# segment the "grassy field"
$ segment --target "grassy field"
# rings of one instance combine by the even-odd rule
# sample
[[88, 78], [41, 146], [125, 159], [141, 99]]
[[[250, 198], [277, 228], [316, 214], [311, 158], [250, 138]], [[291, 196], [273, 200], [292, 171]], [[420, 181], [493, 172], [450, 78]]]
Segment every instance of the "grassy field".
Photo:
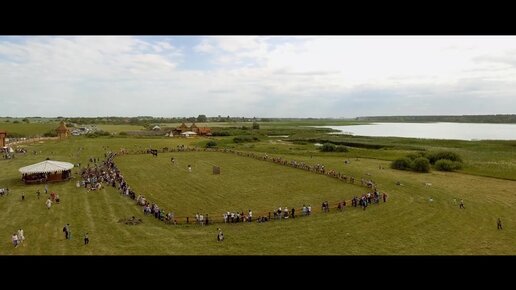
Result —
[[[131, 155], [118, 158], [117, 165], [126, 176], [126, 181], [138, 193], [182, 217], [187, 216], [191, 217], [197, 213], [206, 213], [220, 220], [224, 211], [230, 211], [247, 213], [248, 209], [253, 209], [255, 217], [281, 207], [295, 208], [300, 209], [303, 204], [319, 207], [322, 201], [327, 200], [332, 202], [344, 199], [349, 200], [355, 195], [359, 195], [366, 190], [361, 186], [343, 183], [335, 179], [297, 169], [293, 169], [270, 162], [266, 162], [226, 153], [208, 152], [176, 152], [172, 153], [161, 154], [156, 158], [149, 155]], [[212, 175], [212, 165], [220, 166], [222, 171], [221, 175]], [[190, 174], [187, 169], [187, 165], [191, 165], [193, 169]], [[176, 160], [175, 165], [169, 160], [173, 156]]]
[[119, 125], [101, 124], [97, 124], [96, 126], [98, 129], [112, 133], [118, 133], [128, 131], [137, 131], [146, 129], [142, 126], [134, 125]]
[[[351, 148], [350, 152], [326, 154], [317, 152], [312, 144], [294, 144], [263, 136], [260, 142], [245, 144], [233, 144], [230, 137], [217, 138], [218, 143], [244, 150], [269, 154], [312, 164], [319, 163], [358, 178], [372, 178], [389, 196], [389, 202], [371, 206], [365, 211], [358, 208], [347, 208], [342, 212], [320, 213], [320, 203], [324, 200], [334, 201], [362, 193], [364, 188], [339, 182], [332, 178], [284, 166], [225, 153], [205, 152], [180, 152], [160, 154], [155, 158], [149, 155], [128, 155], [115, 159], [130, 186], [161, 206], [180, 215], [194, 215], [197, 211], [221, 216], [224, 211], [253, 209], [254, 213], [271, 210], [279, 206], [298, 207], [305, 203], [311, 203], [315, 212], [313, 216], [293, 220], [246, 224], [222, 225], [226, 238], [223, 243], [216, 243], [216, 226], [181, 225], [177, 226], [166, 225], [149, 216], [144, 216], [139, 206], [110, 187], [92, 193], [75, 187], [75, 181], [51, 184], [49, 189], [60, 194], [62, 202], [46, 210], [44, 193], [39, 200], [34, 192], [43, 185], [25, 185], [21, 183], [18, 168], [49, 158], [62, 161], [87, 163], [89, 157], [103, 157], [104, 150], [159, 148], [206, 143], [207, 139], [83, 137], [73, 137], [61, 142], [49, 141], [28, 145], [30, 153], [34, 150], [39, 154], [17, 154], [14, 160], [0, 160], [0, 187], [9, 187], [12, 193], [0, 198], [0, 254], [15, 255], [106, 255], [117, 254], [142, 255], [198, 255], [280, 254], [291, 255], [419, 254], [504, 255], [516, 253], [515, 181], [468, 174], [466, 167], [462, 173], [446, 173], [434, 171], [424, 174], [389, 169], [389, 160], [412, 150], [402, 148], [378, 149]], [[498, 175], [505, 171], [499, 160], [508, 160], [510, 171], [515, 158], [508, 144], [496, 142], [484, 143], [436, 142], [433, 147], [431, 142], [416, 144], [403, 140], [369, 139], [370, 142], [420, 146], [426, 148], [453, 148], [459, 150], [474, 174], [483, 173], [474, 167], [475, 161], [481, 163], [494, 162], [493, 167], [483, 169], [489, 175]], [[9, 238], [21, 226], [25, 230], [26, 242], [15, 250]], [[117, 221], [132, 216], [143, 218], [143, 224], [131, 226]], [[72, 241], [65, 240], [62, 230], [65, 223], [71, 223]], [[222, 168], [221, 176], [212, 175], [211, 167], [214, 163]], [[81, 239], [85, 232], [89, 233], [91, 243], [84, 247]], [[504, 231], [496, 230], [496, 220], [499, 216], [504, 222]], [[464, 199], [466, 209], [460, 209], [454, 200]], [[177, 160], [175, 168], [169, 160], [173, 155]], [[188, 164], [193, 166], [192, 174], [185, 171]], [[21, 202], [22, 191], [27, 198]]]
[[29, 137], [37, 135], [43, 135], [43, 134], [56, 129], [60, 124], [56, 122], [39, 122], [27, 123], [23, 122], [15, 123], [11, 122], [0, 122], [0, 131], [5, 131], [9, 134], [19, 134], [24, 136]]

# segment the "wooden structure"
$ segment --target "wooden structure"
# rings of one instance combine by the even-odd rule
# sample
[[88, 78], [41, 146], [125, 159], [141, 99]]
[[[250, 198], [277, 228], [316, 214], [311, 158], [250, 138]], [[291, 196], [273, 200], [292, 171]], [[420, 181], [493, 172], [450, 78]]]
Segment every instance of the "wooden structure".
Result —
[[2, 147], [6, 146], [5, 140], [7, 135], [8, 134], [4, 131], [0, 130], [0, 147]]
[[66, 126], [64, 121], [61, 121], [60, 125], [56, 130], [56, 131], [58, 135], [59, 139], [64, 139], [68, 137], [69, 135], [69, 130]]
[[175, 136], [180, 136], [181, 134], [182, 133], [190, 131], [195, 133], [199, 136], [211, 136], [211, 129], [207, 127], [199, 127], [194, 123], [193, 122], [191, 126], [188, 126], [183, 122], [180, 126], [176, 127], [171, 133]]

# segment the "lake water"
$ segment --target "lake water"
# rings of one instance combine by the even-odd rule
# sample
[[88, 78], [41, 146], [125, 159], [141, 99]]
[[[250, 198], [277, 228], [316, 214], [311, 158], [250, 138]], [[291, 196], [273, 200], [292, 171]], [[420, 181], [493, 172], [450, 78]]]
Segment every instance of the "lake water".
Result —
[[493, 124], [471, 123], [454, 123], [441, 122], [437, 123], [374, 123], [366, 125], [336, 126], [317, 126], [320, 127], [331, 128], [342, 132], [333, 134], [346, 134], [364, 136], [381, 136], [400, 137], [415, 138], [438, 139], [475, 140], [516, 140], [516, 124]]

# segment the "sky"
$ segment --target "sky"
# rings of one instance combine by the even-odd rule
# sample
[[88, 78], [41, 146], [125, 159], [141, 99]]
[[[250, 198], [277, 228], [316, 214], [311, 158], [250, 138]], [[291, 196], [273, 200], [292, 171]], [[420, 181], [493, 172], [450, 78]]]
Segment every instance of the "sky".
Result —
[[49, 117], [142, 116], [168, 117], [211, 116], [280, 117], [293, 118], [350, 118], [358, 116], [508, 114], [516, 114], [516, 36], [0, 36], [0, 116], [20, 117], [33, 116]]

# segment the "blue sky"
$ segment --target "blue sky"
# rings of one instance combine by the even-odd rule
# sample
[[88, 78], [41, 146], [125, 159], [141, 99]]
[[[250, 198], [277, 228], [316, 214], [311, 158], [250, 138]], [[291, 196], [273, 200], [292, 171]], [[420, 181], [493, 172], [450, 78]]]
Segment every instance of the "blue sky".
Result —
[[508, 36], [18, 36], [0, 36], [0, 116], [132, 116], [147, 115], [168, 117], [175, 116], [219, 115], [269, 117], [347, 117], [383, 115], [506, 114], [516, 113], [516, 37]]

